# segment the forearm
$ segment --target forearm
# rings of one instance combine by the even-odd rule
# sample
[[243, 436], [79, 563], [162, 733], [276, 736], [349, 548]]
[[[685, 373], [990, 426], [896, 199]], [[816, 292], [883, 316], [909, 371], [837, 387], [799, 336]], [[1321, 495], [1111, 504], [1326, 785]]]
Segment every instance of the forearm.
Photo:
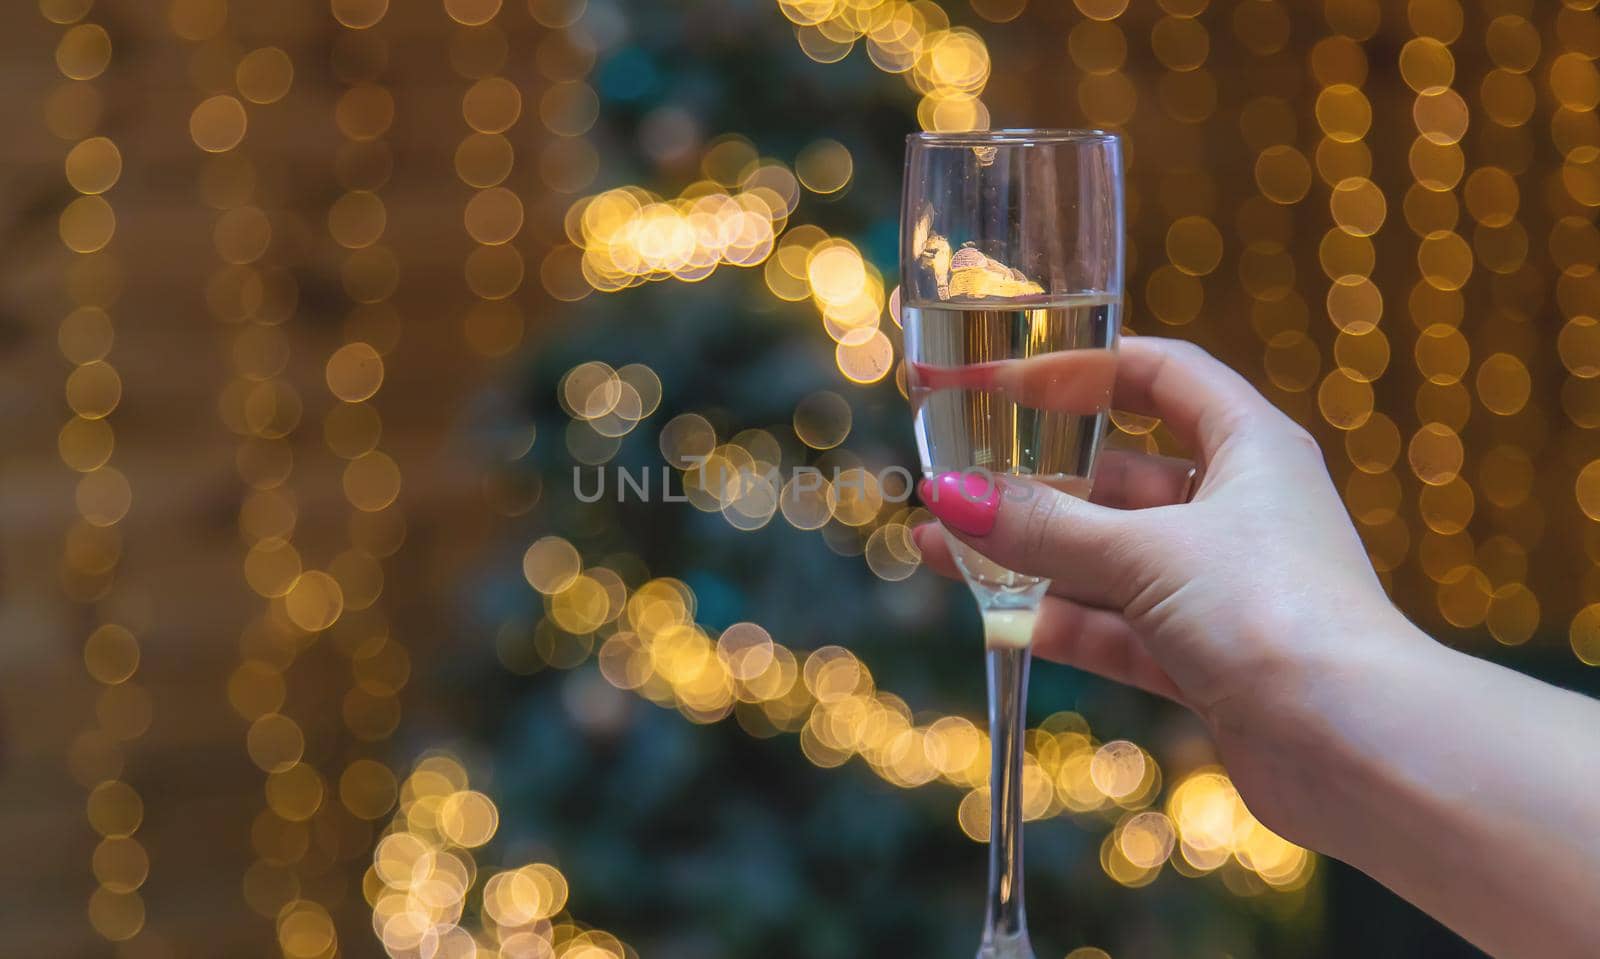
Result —
[[1397, 628], [1393, 643], [1354, 640], [1355, 655], [1324, 670], [1321, 678], [1307, 686], [1306, 714], [1297, 726], [1305, 741], [1281, 754], [1304, 757], [1290, 782], [1305, 783], [1319, 794], [1311, 803], [1312, 832], [1324, 850], [1364, 871], [1494, 955], [1506, 959], [1558, 959], [1594, 955], [1600, 931], [1600, 704], [1427, 641], [1407, 625]]

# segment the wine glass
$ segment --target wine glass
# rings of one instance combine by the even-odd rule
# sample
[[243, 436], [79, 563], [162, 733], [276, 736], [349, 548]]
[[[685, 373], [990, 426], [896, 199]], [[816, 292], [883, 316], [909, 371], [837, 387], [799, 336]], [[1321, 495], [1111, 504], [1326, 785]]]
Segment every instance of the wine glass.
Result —
[[[928, 479], [959, 473], [957, 482], [934, 485], [943, 495], [990, 496], [998, 482], [1008, 499], [1026, 499], [1044, 486], [1086, 497], [1109, 406], [1123, 291], [1124, 230], [1121, 142], [1107, 132], [1040, 129], [908, 136], [901, 225], [901, 302], [908, 384], [922, 469]], [[978, 959], [1033, 959], [1025, 922], [1022, 861], [1022, 765], [1026, 693], [1033, 625], [1049, 582], [1002, 568], [952, 536], [954, 557], [981, 610], [985, 633], [992, 760], [988, 911]]]

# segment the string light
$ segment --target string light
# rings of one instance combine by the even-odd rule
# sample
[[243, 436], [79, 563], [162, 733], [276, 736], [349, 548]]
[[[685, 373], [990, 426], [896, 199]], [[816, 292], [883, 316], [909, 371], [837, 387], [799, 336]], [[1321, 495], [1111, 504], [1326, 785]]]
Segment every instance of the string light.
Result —
[[1467, 425], [1471, 407], [1464, 381], [1471, 350], [1459, 327], [1468, 310], [1451, 306], [1439, 311], [1428, 310], [1431, 301], [1456, 302], [1473, 269], [1472, 252], [1459, 232], [1460, 206], [1456, 193], [1465, 167], [1460, 142], [1466, 131], [1467, 104], [1453, 88], [1457, 66], [1451, 49], [1461, 32], [1461, 10], [1452, 0], [1410, 6], [1407, 17], [1414, 36], [1401, 51], [1402, 77], [1415, 94], [1411, 108], [1413, 128], [1418, 132], [1408, 153], [1414, 182], [1405, 196], [1404, 213], [1417, 242], [1416, 257], [1420, 278], [1413, 296], [1422, 300], [1412, 317], [1417, 331], [1412, 358], [1421, 377], [1416, 396], [1418, 427], [1407, 442], [1405, 456], [1418, 486], [1417, 508], [1424, 527], [1418, 554], [1429, 562], [1424, 571], [1436, 584], [1436, 603], [1441, 616], [1454, 625], [1473, 628], [1483, 622], [1493, 589], [1473, 561], [1476, 543], [1468, 525], [1476, 506], [1470, 487], [1460, 476], [1465, 454], [1461, 432]]
[[[372, 910], [373, 930], [389, 956], [404, 959], [417, 956], [579, 959], [637, 959], [637, 952], [606, 931], [581, 924], [573, 918], [567, 879], [558, 867], [541, 861], [502, 870], [479, 864], [477, 851], [494, 839], [500, 813], [489, 796], [472, 788], [465, 770], [454, 756], [438, 752], [420, 758], [399, 788], [399, 810], [376, 845], [362, 888]], [[304, 922], [313, 929], [326, 929], [326, 913], [312, 912]]]
[[461, 115], [468, 130], [454, 153], [457, 176], [474, 191], [463, 209], [463, 228], [475, 245], [465, 261], [465, 277], [474, 302], [466, 311], [464, 329], [469, 345], [482, 356], [501, 356], [516, 348], [524, 334], [524, 319], [513, 297], [524, 283], [526, 265], [518, 243], [530, 214], [522, 196], [505, 184], [517, 160], [513, 139], [524, 115], [539, 108], [547, 123], [574, 137], [588, 129], [582, 118], [588, 105], [598, 107], [591, 91], [579, 81], [562, 87], [569, 100], [562, 101], [559, 94], [547, 96], [542, 104], [526, 102], [522, 87], [502, 74], [507, 58], [507, 40], [497, 20], [501, 13], [500, 3], [445, 0], [444, 10], [454, 23], [453, 64], [457, 73], [470, 82], [461, 98]]
[[[1547, 123], [1552, 142], [1562, 159], [1561, 173], [1550, 175], [1543, 190], [1550, 222], [1547, 246], [1555, 273], [1555, 301], [1564, 323], [1558, 338], [1558, 355], [1568, 374], [1561, 390], [1561, 407], [1581, 435], [1599, 425], [1594, 416], [1596, 391], [1586, 330], [1600, 310], [1600, 297], [1596, 293], [1598, 254], [1591, 212], [1595, 204], [1594, 159], [1600, 149], [1600, 132], [1595, 129], [1592, 101], [1595, 50], [1586, 37], [1586, 20], [1594, 16], [1576, 4], [1566, 4], [1552, 17], [1555, 48], [1544, 56], [1540, 27], [1509, 14], [1490, 23], [1490, 53], [1498, 64], [1497, 83], [1491, 87], [1486, 77], [1483, 93], [1486, 111], [1492, 96], [1494, 122], [1512, 129], [1506, 149], [1511, 173], [1526, 173], [1527, 158], [1534, 153], [1527, 127], [1538, 98], [1530, 78], [1540, 63], [1555, 105]], [[1520, 420], [1523, 428], [1505, 438], [1486, 461], [1484, 479], [1499, 478], [1512, 503], [1495, 502], [1507, 516], [1510, 533], [1528, 553], [1538, 544], [1545, 522], [1540, 496], [1530, 495], [1531, 479], [1491, 477], [1492, 466], [1511, 472], [1538, 456], [1546, 432], [1530, 428], [1543, 420], [1531, 403]], [[1592, 625], [1600, 584], [1593, 567], [1597, 527], [1592, 521], [1584, 530], [1583, 543], [1591, 566], [1580, 587], [1579, 607], [1569, 624], [1569, 642], [1580, 663], [1600, 666]], [[1548, 284], [1530, 262], [1516, 278], [1527, 282], [1500, 282], [1505, 319], [1527, 330]], [[1580, 463], [1572, 488], [1578, 511], [1593, 520], [1589, 482], [1594, 463], [1587, 450], [1576, 457]], [[1534, 205], [1538, 183], [1525, 175], [1522, 197], [1500, 188], [1501, 205], [1514, 214]], [[1520, 598], [1528, 634], [1537, 625], [1539, 608], [1526, 587], [1521, 590], [1504, 586], [1512, 602]], [[1500, 638], [1507, 597], [1498, 590], [1490, 612], [1490, 626]], [[1508, 631], [1512, 640], [1524, 634], [1516, 625]], [[1570, 441], [1574, 452], [1592, 443]], [[1516, 216], [1507, 225], [1521, 225]]]
[[[109, 195], [121, 177], [124, 159], [114, 139], [94, 134], [95, 122], [80, 127], [55, 131], [74, 143], [64, 156], [65, 179], [76, 195], [59, 214], [58, 233], [73, 261], [67, 272], [67, 293], [74, 306], [58, 323], [58, 344], [72, 368], [65, 381], [65, 398], [73, 414], [58, 433], [58, 451], [62, 463], [77, 475], [74, 497], [78, 515], [64, 536], [61, 575], [67, 597], [91, 610], [95, 624], [83, 639], [82, 656], [86, 672], [98, 685], [95, 724], [77, 734], [68, 757], [75, 776], [88, 790], [85, 814], [99, 838], [89, 863], [97, 886], [87, 901], [87, 918], [96, 935], [121, 943], [138, 937], [146, 926], [145, 902], [139, 892], [150, 872], [150, 856], [138, 834], [145, 816], [142, 794], [125, 780], [125, 745], [142, 737], [152, 724], [152, 696], [137, 681], [142, 655], [140, 640], [128, 622], [108, 615], [123, 553], [122, 525], [133, 506], [133, 491], [126, 476], [112, 463], [117, 441], [111, 417], [123, 401], [124, 382], [115, 364], [113, 310], [120, 285], [110, 281], [121, 269], [111, 249], [119, 223]], [[89, 84], [106, 75], [116, 49], [111, 34], [100, 24], [84, 21], [89, 4], [42, 4], [46, 19], [65, 27], [56, 46], [56, 65], [68, 83]]]
[[[191, 139], [205, 154], [201, 195], [217, 213], [212, 238], [221, 263], [207, 283], [207, 302], [217, 318], [233, 330], [234, 377], [224, 386], [218, 410], [237, 437], [236, 466], [247, 488], [237, 518], [246, 549], [242, 570], [247, 586], [267, 603], [240, 638], [240, 661], [228, 681], [228, 700], [246, 722], [246, 753], [264, 774], [265, 803], [248, 828], [255, 859], [243, 876], [243, 896], [252, 909], [271, 920], [285, 956], [330, 955], [339, 942], [328, 904], [317, 902], [311, 885], [339, 859], [360, 854], [370, 838], [367, 823], [389, 812], [378, 800], [386, 768], [371, 759], [353, 759], [339, 778], [348, 802], [331, 802], [329, 778], [315, 767], [304, 730], [314, 717], [284, 713], [292, 665], [327, 630], [351, 662], [356, 684], [343, 703], [344, 718], [358, 739], [379, 740], [393, 731], [394, 693], [404, 681], [405, 651], [389, 640], [384, 625], [369, 614], [383, 588], [378, 557], [398, 547], [400, 516], [390, 508], [400, 480], [391, 460], [376, 448], [381, 422], [366, 402], [382, 387], [383, 360], [373, 342], [392, 348], [396, 323], [381, 311], [394, 262], [377, 243], [383, 233], [384, 211], [374, 192], [387, 173], [379, 138], [393, 109], [381, 87], [354, 85], [336, 104], [336, 123], [348, 140], [334, 165], [348, 188], [328, 217], [335, 242], [351, 251], [342, 265], [340, 280], [359, 305], [347, 323], [349, 343], [334, 350], [323, 371], [337, 402], [323, 422], [328, 447], [350, 461], [341, 479], [347, 498], [364, 510], [351, 519], [350, 546], [320, 569], [311, 567], [296, 540], [299, 506], [292, 485], [296, 456], [291, 441], [305, 424], [308, 403], [289, 374], [298, 293], [293, 275], [270, 261], [275, 232], [297, 226], [287, 210], [269, 212], [272, 199], [244, 146], [253, 112], [283, 101], [291, 93], [295, 71], [292, 57], [277, 47], [218, 51], [228, 17], [222, 4], [193, 3], [174, 8], [173, 25], [178, 34], [196, 44], [195, 63], [224, 64], [231, 91], [204, 86], [190, 122]], [[377, 24], [383, 12], [334, 3], [335, 17]], [[345, 46], [334, 49], [336, 73], [363, 59]]]
[[[796, 733], [802, 753], [817, 767], [834, 768], [860, 757], [877, 776], [903, 789], [938, 782], [966, 790], [957, 810], [958, 825], [973, 840], [987, 841], [988, 738], [983, 729], [959, 716], [943, 716], [918, 724], [904, 699], [878, 688], [868, 667], [851, 652], [835, 645], [800, 653], [778, 642], [758, 623], [737, 623], [717, 633], [694, 621], [695, 593], [681, 580], [656, 577], [631, 590], [606, 566], [585, 567], [578, 549], [561, 537], [547, 536], [530, 545], [523, 558], [523, 575], [544, 601], [545, 618], [530, 634], [507, 629], [497, 647], [503, 663], [514, 672], [575, 668], [593, 656], [606, 681], [680, 713], [693, 724], [709, 724], [732, 717], [747, 733], [760, 738]], [[1169, 858], [1178, 870], [1192, 876], [1213, 872], [1231, 861], [1272, 889], [1300, 889], [1313, 867], [1310, 855], [1266, 831], [1245, 809], [1223, 773], [1214, 769], [1193, 772], [1173, 791], [1166, 814], [1150, 810], [1162, 788], [1160, 767], [1146, 750], [1126, 740], [1100, 743], [1077, 713], [1058, 713], [1028, 733], [1024, 773], [1023, 815], [1033, 820], [1063, 815], [1119, 813], [1102, 861], [1113, 880], [1134, 887], [1152, 880]], [[907, 551], [894, 560], [913, 571], [917, 561], [906, 522], [892, 523], [899, 537], [883, 536], [884, 552]], [[692, 443], [700, 428], [687, 425], [662, 437], [665, 450]], [[1164, 828], [1168, 838], [1157, 857], [1148, 843]], [[1216, 817], [1228, 816], [1228, 832], [1217, 833]]]
[[[195, 2], [173, 6], [169, 21], [176, 35], [192, 44], [190, 76], [196, 78], [198, 101], [189, 118], [190, 141], [201, 151], [200, 197], [213, 212], [212, 243], [219, 260], [206, 283], [206, 301], [213, 315], [232, 335], [233, 373], [219, 396], [218, 412], [237, 440], [234, 462], [245, 492], [237, 515], [245, 550], [242, 573], [253, 594], [280, 602], [295, 589], [302, 573], [301, 555], [292, 543], [298, 509], [289, 485], [295, 461], [287, 440], [299, 426], [304, 406], [297, 388], [282, 375], [292, 356], [283, 324], [293, 315], [297, 293], [292, 278], [269, 263], [274, 231], [254, 162], [243, 145], [250, 126], [249, 107], [282, 99], [292, 82], [293, 62], [275, 57], [267, 48], [242, 55], [232, 51], [212, 60], [225, 42], [228, 9], [221, 3]], [[283, 714], [286, 676], [296, 639], [284, 616], [273, 617], [270, 608], [240, 634], [240, 659], [227, 684], [229, 702], [246, 722], [246, 754], [267, 775], [266, 808], [255, 815], [249, 831], [256, 858], [241, 878], [245, 900], [258, 914], [272, 919], [298, 899], [301, 884], [292, 864], [306, 851], [305, 815], [283, 816], [302, 795], [289, 794], [305, 744], [300, 725]]]
[[967, 27], [952, 27], [944, 9], [935, 3], [885, 0], [840, 3], [829, 0], [778, 0], [778, 8], [795, 26], [796, 40], [806, 56], [822, 64], [842, 61], [860, 41], [873, 65], [885, 73], [903, 75], [908, 86], [922, 96], [916, 109], [919, 122], [924, 130], [961, 131], [988, 128], [990, 115], [981, 98], [991, 72], [989, 49], [979, 35]]
[[[412, 657], [385, 613], [386, 564], [402, 547], [408, 526], [402, 502], [403, 476], [397, 460], [383, 449], [384, 422], [378, 406], [389, 377], [389, 361], [403, 335], [405, 323], [392, 299], [402, 279], [401, 259], [387, 241], [390, 214], [383, 193], [394, 165], [390, 135], [399, 107], [384, 79], [390, 61], [386, 2], [340, 18], [332, 65], [344, 88], [334, 107], [334, 121], [342, 136], [336, 163], [342, 192], [328, 207], [326, 227], [342, 258], [339, 274], [346, 304], [342, 335], [322, 365], [323, 380], [332, 401], [323, 418], [323, 443], [339, 465], [339, 486], [349, 507], [343, 549], [323, 569], [304, 572], [285, 599], [286, 611], [308, 633], [324, 629], [349, 664], [351, 683], [338, 707], [348, 738], [341, 770], [323, 775], [303, 762], [295, 767], [323, 798], [315, 815], [331, 834], [351, 837], [338, 843], [337, 857], [357, 855], [373, 841], [371, 824], [388, 814], [398, 798], [397, 774], [360, 744], [381, 744], [393, 735], [401, 719], [400, 693], [410, 680]], [[310, 945], [338, 942], [329, 914], [338, 900], [319, 903], [303, 897], [278, 915], [279, 943], [289, 952], [290, 918], [313, 931]], [[474, 16], [485, 4], [455, 3], [461, 15]], [[438, 955], [461, 955], [460, 944], [441, 944]]]
[[[544, 263], [546, 288], [559, 299], [577, 299], [593, 290], [611, 294], [647, 282], [672, 279], [693, 283], [707, 278], [720, 266], [762, 267], [767, 289], [780, 301], [811, 301], [835, 345], [836, 367], [848, 381], [862, 386], [878, 382], [895, 369], [895, 346], [879, 325], [890, 305], [882, 275], [851, 242], [809, 225], [790, 227], [789, 220], [801, 197], [801, 180], [781, 161], [760, 157], [752, 143], [733, 134], [716, 139], [701, 156], [703, 177], [670, 202], [636, 186], [619, 187], [579, 200], [566, 213], [566, 226], [584, 286], [573, 293], [555, 271], [573, 268], [570, 257], [557, 250]], [[831, 141], [820, 147], [823, 159], [803, 155], [817, 183], [838, 190], [849, 179], [850, 153]], [[831, 171], [817, 168], [831, 162]]]

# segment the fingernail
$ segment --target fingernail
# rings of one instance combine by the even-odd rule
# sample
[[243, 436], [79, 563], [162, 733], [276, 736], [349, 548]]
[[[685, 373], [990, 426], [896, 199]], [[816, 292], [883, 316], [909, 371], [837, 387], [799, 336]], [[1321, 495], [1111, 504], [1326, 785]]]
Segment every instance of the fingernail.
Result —
[[975, 536], [988, 535], [995, 526], [1001, 499], [1001, 490], [998, 479], [988, 475], [953, 472], [946, 472], [932, 479], [923, 479], [918, 486], [919, 496], [930, 512], [948, 526], [960, 532]]

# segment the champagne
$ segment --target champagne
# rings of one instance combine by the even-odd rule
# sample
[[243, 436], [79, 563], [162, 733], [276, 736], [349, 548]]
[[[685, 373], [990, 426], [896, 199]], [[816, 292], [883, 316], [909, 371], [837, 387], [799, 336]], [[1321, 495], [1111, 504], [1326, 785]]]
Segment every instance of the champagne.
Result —
[[[1098, 131], [1003, 130], [988, 132], [915, 134], [908, 138], [900, 236], [900, 266], [906, 385], [925, 477], [962, 472], [966, 480], [933, 485], [943, 495], [985, 496], [985, 480], [1003, 475], [1008, 514], [1032, 508], [1023, 500], [1048, 493], [1038, 485], [1085, 497], [1111, 400], [1124, 265], [1123, 161], [1118, 137]], [[1034, 959], [1025, 923], [1021, 796], [1028, 668], [1032, 637], [1048, 580], [1008, 571], [951, 537], [954, 558], [982, 613], [986, 646], [991, 754], [991, 820], [987, 909], [978, 959]]]
[[[909, 387], [919, 451], [931, 473], [977, 467], [992, 473], [1026, 475], [1069, 490], [1085, 484], [1100, 444], [1114, 368], [1110, 351], [1119, 325], [1120, 298], [1090, 292], [1029, 302], [1024, 299], [908, 305], [903, 312]], [[1094, 358], [1059, 354], [1085, 350], [1104, 351]]]
[[[1113, 348], [1119, 325], [1121, 298], [1106, 293], [1079, 293], [1063, 296], [1031, 296], [907, 305], [903, 311], [908, 388], [925, 476], [957, 471], [1024, 476], [1072, 495], [1088, 496], [1092, 466], [1102, 441], [1115, 369]], [[1006, 570], [952, 537], [951, 543], [957, 562], [984, 608], [986, 640], [992, 646], [1027, 646], [1043, 580]]]

